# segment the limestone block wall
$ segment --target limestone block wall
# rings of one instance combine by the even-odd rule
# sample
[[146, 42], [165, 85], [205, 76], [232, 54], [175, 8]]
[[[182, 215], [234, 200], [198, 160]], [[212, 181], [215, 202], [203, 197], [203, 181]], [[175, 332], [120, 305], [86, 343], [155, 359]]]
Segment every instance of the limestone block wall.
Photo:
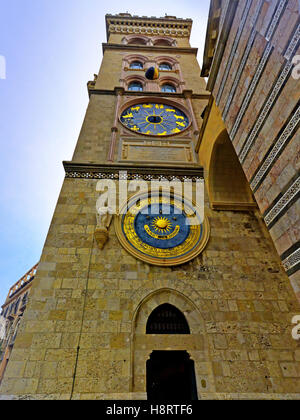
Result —
[[[212, 63], [209, 85], [223, 119], [232, 142], [269, 231], [296, 293], [300, 300], [300, 253], [299, 249], [300, 231], [300, 210], [299, 193], [300, 189], [299, 166], [300, 137], [299, 132], [299, 102], [300, 82], [295, 71], [294, 57], [300, 54], [299, 44], [300, 34], [299, 0], [246, 0], [238, 3], [218, 70]], [[219, 29], [219, 42], [223, 41], [222, 34], [230, 1], [222, 3], [222, 17]], [[221, 46], [216, 42], [215, 51]]]
[[[194, 360], [199, 398], [300, 398], [300, 348], [291, 335], [291, 318], [299, 312], [299, 305], [264, 225], [254, 213], [209, 210], [208, 204], [206, 210], [211, 226], [210, 241], [202, 254], [194, 260], [181, 266], [168, 268], [151, 266], [132, 257], [121, 246], [111, 224], [109, 241], [102, 251], [97, 248], [94, 237], [96, 221], [95, 204], [98, 197], [96, 190], [97, 179], [65, 179], [31, 292], [30, 298], [0, 391], [2, 398], [41, 399], [146, 399], [145, 378], [145, 365], [152, 351], [173, 348], [186, 350]], [[174, 305], [184, 312], [191, 329], [191, 335], [178, 337], [170, 335], [152, 336], [145, 334], [147, 318], [155, 307], [166, 302]]]

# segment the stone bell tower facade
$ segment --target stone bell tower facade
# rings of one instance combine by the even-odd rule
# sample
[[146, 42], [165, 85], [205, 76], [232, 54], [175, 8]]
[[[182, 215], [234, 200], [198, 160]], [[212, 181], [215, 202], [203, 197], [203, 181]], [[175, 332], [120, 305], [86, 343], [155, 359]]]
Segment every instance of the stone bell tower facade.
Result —
[[[197, 50], [189, 45], [192, 20], [173, 17], [151, 18], [120, 14], [106, 16], [107, 43], [103, 44], [103, 59], [99, 73], [88, 86], [90, 100], [72, 161], [64, 163], [66, 175], [33, 285], [29, 301], [0, 391], [3, 398], [54, 399], [179, 399], [194, 400], [203, 398], [283, 398], [296, 395], [300, 388], [299, 349], [291, 334], [291, 319], [299, 310], [294, 294], [283, 271], [267, 231], [257, 214], [256, 206], [236, 160], [230, 164], [230, 150], [226, 152], [226, 179], [233, 178], [226, 186], [233, 191], [230, 209], [225, 206], [214, 209], [205, 191], [204, 219], [191, 194], [183, 213], [177, 213], [183, 206], [177, 187], [188, 180], [194, 192], [213, 173], [205, 165], [205, 149], [200, 160], [195, 151], [203, 121], [202, 116], [210, 98], [196, 58]], [[98, 201], [103, 185], [113, 188], [107, 197], [110, 204], [111, 192], [126, 186], [126, 196], [119, 197], [116, 214], [105, 214]], [[151, 198], [147, 189], [151, 182], [170, 181], [172, 188], [169, 212], [164, 190], [158, 187]], [[148, 80], [144, 73], [150, 67], [159, 68], [159, 79]], [[189, 225], [186, 221], [199, 216], [199, 224]], [[142, 212], [151, 204], [155, 205], [152, 213]], [[222, 154], [215, 161], [222, 168]], [[235, 193], [243, 189], [242, 201]]]

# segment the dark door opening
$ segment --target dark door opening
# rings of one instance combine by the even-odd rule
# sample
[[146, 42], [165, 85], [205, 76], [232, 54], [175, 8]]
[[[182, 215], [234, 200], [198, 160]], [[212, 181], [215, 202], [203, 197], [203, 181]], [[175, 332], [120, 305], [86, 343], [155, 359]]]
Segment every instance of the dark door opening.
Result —
[[185, 351], [153, 351], [147, 363], [147, 394], [148, 400], [157, 401], [190, 401], [198, 399], [194, 365], [194, 361], [190, 359], [189, 354]]

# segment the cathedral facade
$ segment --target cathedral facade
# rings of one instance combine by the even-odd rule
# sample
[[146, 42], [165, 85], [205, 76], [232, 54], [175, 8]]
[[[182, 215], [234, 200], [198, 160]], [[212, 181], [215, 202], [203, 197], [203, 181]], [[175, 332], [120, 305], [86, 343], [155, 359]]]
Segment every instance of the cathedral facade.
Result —
[[[119, 399], [180, 400], [253, 398], [278, 399], [300, 397], [299, 344], [292, 336], [292, 319], [299, 311], [299, 305], [233, 147], [227, 138], [225, 125], [199, 68], [196, 49], [190, 46], [192, 20], [167, 16], [160, 18], [136, 17], [126, 13], [106, 16], [107, 42], [103, 44], [103, 59], [99, 73], [88, 85], [89, 103], [72, 161], [64, 162], [66, 174], [20, 328], [0, 390], [1, 397], [16, 399]], [[182, 199], [183, 186], [187, 186], [188, 194]], [[104, 204], [108, 204], [110, 213], [103, 212]]]

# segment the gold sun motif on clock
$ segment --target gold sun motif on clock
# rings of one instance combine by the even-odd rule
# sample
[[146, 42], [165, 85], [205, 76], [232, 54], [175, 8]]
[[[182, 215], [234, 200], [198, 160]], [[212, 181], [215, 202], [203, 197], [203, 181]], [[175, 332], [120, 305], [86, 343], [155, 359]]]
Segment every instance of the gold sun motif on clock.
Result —
[[168, 218], [164, 217], [158, 217], [154, 219], [152, 223], [152, 227], [157, 231], [161, 233], [169, 232], [171, 230], [172, 224]]

